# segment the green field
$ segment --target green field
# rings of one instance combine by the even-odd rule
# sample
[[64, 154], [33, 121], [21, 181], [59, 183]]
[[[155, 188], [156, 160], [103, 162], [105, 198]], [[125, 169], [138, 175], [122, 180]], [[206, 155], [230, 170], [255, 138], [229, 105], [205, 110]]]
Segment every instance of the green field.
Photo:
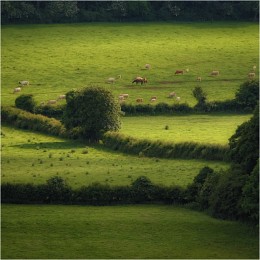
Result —
[[[256, 76], [259, 72], [259, 23], [234, 22], [194, 23], [110, 23], [27, 25], [2, 25], [1, 30], [1, 65], [1, 105], [14, 105], [15, 98], [21, 94], [33, 94], [37, 103], [54, 99], [70, 90], [92, 85], [105, 87], [117, 97], [121, 93], [130, 94], [127, 103], [136, 104], [136, 98], [142, 98], [148, 104], [151, 96], [157, 96], [157, 103], [162, 102], [173, 103], [177, 101], [167, 97], [173, 90], [180, 98], [180, 104], [185, 102], [192, 106], [197, 102], [192, 95], [193, 88], [200, 85], [207, 95], [209, 101], [219, 101], [234, 98], [239, 85], [245, 81], [254, 64], [257, 66]], [[140, 205], [106, 207], [46, 205], [14, 205], [2, 204], [2, 225], [1, 258], [6, 259], [92, 259], [112, 258], [117, 259], [145, 258], [170, 259], [178, 258], [187, 259], [250, 259], [259, 257], [258, 233], [242, 223], [215, 219], [205, 214], [176, 206]], [[217, 171], [231, 167], [229, 163], [197, 160], [164, 159], [140, 157], [112, 151], [100, 144], [92, 145], [83, 142], [60, 138], [1, 125], [1, 182], [38, 184], [46, 182], [50, 177], [57, 176], [63, 177], [73, 189], [96, 182], [113, 186], [120, 185], [128, 185], [141, 175], [146, 176], [155, 184], [187, 186], [204, 166], [208, 166]], [[223, 114], [208, 115], [148, 116], [122, 117], [122, 126], [120, 133], [140, 139], [158, 140], [177, 143], [188, 141], [210, 144], [226, 145], [238, 126], [249, 119], [250, 115]], [[132, 84], [132, 79], [137, 76], [148, 77], [148, 84], [144, 86]], [[22, 88], [22, 92], [13, 94], [13, 90], [21, 80], [30, 80], [30, 85]], [[179, 69], [190, 69], [186, 74], [174, 76], [174, 72]], [[121, 76], [114, 84], [106, 83], [107, 78]], [[220, 75], [216, 77], [209, 76], [212, 70], [220, 70]], [[152, 64], [151, 70], [143, 69], [146, 63]], [[198, 76], [202, 77], [202, 83], [195, 80]], [[65, 100], [57, 102], [64, 104]]]
[[[246, 121], [248, 121], [251, 115], [236, 115], [221, 114], [217, 115], [194, 115], [172, 116], [154, 116], [122, 117], [122, 125], [120, 133], [140, 139], [159, 140], [172, 142], [176, 143], [181, 142], [194, 142], [210, 144], [217, 144], [226, 145], [228, 144], [228, 140], [235, 132], [237, 127]], [[164, 129], [168, 125], [168, 130]]]
[[128, 185], [139, 176], [148, 176], [154, 183], [168, 185], [175, 184], [185, 186], [190, 183], [202, 168], [207, 165], [217, 170], [228, 168], [229, 164], [221, 162], [213, 162], [194, 160], [189, 160], [146, 158], [123, 154], [104, 149], [102, 146], [87, 146], [81, 142], [73, 141], [31, 132], [23, 130], [14, 129], [6, 126], [2, 126], [2, 133], [6, 136], [2, 136], [2, 169], [1, 167], [2, 182], [21, 183], [43, 183], [51, 177], [57, 175], [62, 177], [73, 187], [78, 187], [96, 182], [113, 185]]
[[70, 206], [2, 205], [2, 259], [9, 259], [19, 258], [24, 259], [101, 259], [105, 258], [112, 259], [176, 259], [180, 258], [189, 259], [239, 259], [258, 258], [258, 235], [248, 227], [239, 223], [214, 219], [202, 213], [172, 206], [160, 206], [150, 205], [106, 207], [78, 206]]
[[[181, 98], [181, 102], [186, 102], [192, 105], [196, 104], [192, 94], [192, 89], [198, 85], [197, 76], [202, 76], [201, 87], [207, 92], [209, 100], [222, 100], [234, 98], [235, 92], [240, 84], [246, 80], [248, 72], [252, 70], [253, 65], [257, 65], [259, 56], [259, 32], [257, 23], [232, 22], [228, 23], [218, 22], [214, 23], [95, 23], [87, 24], [43, 25], [18, 25], [2, 26], [2, 46], [2, 105], [13, 104], [18, 94], [12, 94], [13, 90], [21, 80], [30, 80], [31, 86], [22, 88], [22, 93], [33, 93], [37, 102], [54, 99], [72, 89], [93, 85], [103, 86], [111, 90], [116, 96], [122, 92], [129, 94], [128, 103], [135, 103], [136, 98], [142, 97], [147, 104], [151, 96], [157, 96], [157, 102], [175, 102], [167, 97], [170, 92], [175, 91]], [[137, 76], [147, 76], [149, 83], [145, 86], [136, 86], [130, 82]], [[114, 84], [105, 83], [108, 77], [116, 77], [118, 74], [123, 77]], [[176, 69], [187, 69], [191, 70], [184, 75], [174, 75]], [[220, 77], [209, 77], [211, 70], [220, 70]], [[143, 69], [146, 63], [151, 64], [152, 69], [148, 71]]]

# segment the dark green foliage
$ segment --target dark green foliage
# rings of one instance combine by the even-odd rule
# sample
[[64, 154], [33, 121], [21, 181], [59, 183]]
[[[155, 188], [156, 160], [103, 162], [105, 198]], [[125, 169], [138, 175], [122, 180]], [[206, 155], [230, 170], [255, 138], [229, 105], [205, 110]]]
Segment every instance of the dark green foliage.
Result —
[[121, 110], [125, 112], [127, 116], [128, 115], [134, 115], [138, 114], [145, 115], [157, 115], [166, 114], [183, 113], [187, 113], [192, 112], [192, 108], [187, 104], [186, 103], [182, 104], [172, 104], [172, 105], [165, 103], [159, 103], [154, 106], [149, 104], [140, 104], [136, 105], [128, 104], [123, 103], [125, 104], [121, 104]]
[[185, 192], [185, 197], [188, 202], [193, 202], [198, 201], [198, 197], [201, 190], [204, 184], [204, 183], [208, 177], [208, 176], [212, 175], [214, 171], [209, 167], [205, 166], [207, 167], [202, 168], [199, 173], [194, 179], [192, 183], [189, 185], [188, 186]]
[[249, 112], [253, 111], [259, 99], [259, 80], [251, 80], [244, 82], [239, 88], [235, 95], [235, 99], [238, 105], [242, 107], [244, 110]]
[[35, 100], [34, 99], [32, 94], [24, 94], [22, 95], [21, 95], [15, 99], [15, 105], [16, 107], [24, 110], [30, 112], [34, 112], [34, 111], [36, 104]]
[[43, 106], [36, 106], [34, 112], [34, 113], [39, 114], [53, 118], [60, 119], [62, 118], [64, 110], [66, 105], [62, 105], [52, 106], [47, 105]]
[[230, 149], [229, 154], [232, 161], [237, 164], [240, 164], [243, 169], [246, 173], [250, 173], [256, 165], [259, 155], [259, 106], [257, 106], [254, 112], [253, 116], [249, 121], [244, 123], [238, 127], [234, 135], [229, 139], [229, 143]]
[[83, 186], [76, 190], [72, 190], [61, 177], [56, 176], [49, 179], [46, 184], [39, 185], [25, 184], [17, 184], [3, 183], [1, 186], [2, 198], [2, 202], [7, 203], [61, 203], [66, 204], [71, 203], [75, 204], [100, 205], [108, 205], [134, 203], [161, 202], [174, 204], [177, 203], [183, 203], [183, 189], [177, 186], [171, 187], [166, 187], [153, 184], [148, 178], [141, 176], [129, 186], [117, 186], [113, 187], [97, 183], [94, 183], [88, 186]]
[[141, 154], [144, 156], [152, 157], [171, 158], [197, 159], [220, 160], [227, 160], [227, 156], [226, 156], [228, 149], [227, 147], [218, 145], [205, 145], [196, 143], [188, 142], [173, 144], [175, 143], [169, 143], [158, 141], [143, 140], [139, 140], [134, 138], [125, 136], [118, 133], [108, 132], [103, 135], [103, 139], [104, 145], [115, 150], [137, 155]]
[[241, 201], [241, 205], [243, 212], [249, 216], [249, 218], [253, 223], [258, 224], [259, 222], [259, 159], [258, 162], [253, 170], [251, 174], [248, 178], [243, 188], [242, 198]]
[[70, 202], [71, 198], [72, 191], [71, 189], [66, 183], [63, 178], [62, 178], [58, 176], [55, 176], [47, 180], [47, 183], [46, 188], [48, 196], [45, 198], [47, 202]]
[[72, 129], [76, 127], [79, 127], [83, 137], [90, 139], [94, 141], [98, 140], [104, 132], [112, 130], [113, 131], [117, 131], [120, 127], [120, 106], [115, 100], [111, 92], [105, 89], [98, 87], [90, 87], [77, 91], [71, 91], [66, 94], [67, 105], [65, 109], [64, 114], [63, 121], [67, 129]]
[[4, 122], [12, 125], [16, 127], [24, 129], [28, 129], [57, 136], [60, 136], [67, 137], [68, 135], [65, 128], [61, 123], [61, 122], [53, 118], [49, 118], [45, 116], [32, 114], [32, 113], [19, 109], [10, 107], [1, 107], [1, 114], [2, 122]]
[[192, 93], [195, 98], [197, 101], [197, 103], [194, 108], [196, 110], [203, 111], [207, 111], [206, 100], [207, 95], [206, 92], [204, 92], [200, 86], [196, 86], [193, 91]]
[[182, 21], [205, 21], [228, 20], [241, 20], [258, 21], [259, 13], [259, 6], [257, 1], [237, 1], [233, 2], [223, 1], [195, 1], [191, 3], [188, 1], [171, 2], [173, 1], [1, 1], [1, 13], [2, 23], [49, 23], [80, 22], [105, 22], [112, 21], [116, 22], [120, 21], [169, 21], [173, 20]]
[[242, 195], [242, 191], [247, 179], [246, 175], [241, 174], [241, 170], [237, 168], [235, 169], [233, 169], [221, 175], [217, 184], [214, 192], [211, 194], [209, 203], [210, 207], [209, 208], [213, 215], [225, 219], [242, 219], [245, 217], [243, 211], [241, 207], [240, 202]]

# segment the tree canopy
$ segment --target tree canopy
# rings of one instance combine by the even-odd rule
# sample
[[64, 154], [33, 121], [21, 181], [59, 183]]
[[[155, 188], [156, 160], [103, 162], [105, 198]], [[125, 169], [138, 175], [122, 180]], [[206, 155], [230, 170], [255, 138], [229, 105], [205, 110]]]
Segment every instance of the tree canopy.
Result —
[[112, 22], [125, 21], [167, 21], [171, 20], [182, 21], [205, 21], [228, 20], [237, 20], [258, 21], [259, 15], [259, 1], [1, 1], [1, 16], [2, 24], [17, 23], [53, 23], [76, 22]]
[[120, 127], [120, 107], [118, 103], [115, 99], [111, 92], [107, 90], [100, 87], [88, 87], [81, 90], [76, 90], [71, 91], [66, 94], [66, 98], [67, 104], [64, 112], [63, 121], [67, 129], [77, 128], [80, 134], [84, 137], [93, 140], [98, 140], [102, 133], [108, 131], [117, 131]]

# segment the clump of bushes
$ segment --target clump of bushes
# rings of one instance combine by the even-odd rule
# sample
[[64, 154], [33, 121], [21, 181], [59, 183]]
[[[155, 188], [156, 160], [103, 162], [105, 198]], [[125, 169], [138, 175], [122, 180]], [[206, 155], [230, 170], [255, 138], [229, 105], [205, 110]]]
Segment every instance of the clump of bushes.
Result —
[[16, 107], [24, 110], [30, 112], [34, 112], [36, 105], [36, 101], [34, 99], [32, 94], [23, 94], [18, 97], [17, 97], [15, 101], [15, 105]]

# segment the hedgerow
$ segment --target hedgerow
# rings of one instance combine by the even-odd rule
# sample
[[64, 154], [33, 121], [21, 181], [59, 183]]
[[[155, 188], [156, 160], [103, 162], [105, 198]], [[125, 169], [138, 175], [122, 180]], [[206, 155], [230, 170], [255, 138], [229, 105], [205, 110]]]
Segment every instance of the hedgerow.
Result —
[[134, 137], [125, 136], [119, 133], [112, 132], [108, 132], [103, 135], [103, 141], [104, 145], [112, 149], [127, 153], [134, 154], [141, 156], [153, 157], [170, 158], [200, 159], [213, 160], [217, 160], [228, 161], [229, 159], [227, 154], [228, 152], [228, 146], [215, 145], [211, 144], [201, 144], [192, 142], [174, 143], [169, 143], [160, 141], [140, 140], [133, 138]]
[[26, 129], [28, 129], [57, 136], [68, 137], [69, 135], [65, 128], [60, 121], [57, 120], [53, 118], [49, 118], [45, 116], [33, 114], [17, 108], [9, 107], [1, 107], [1, 114], [2, 122], [10, 124], [19, 128]]

